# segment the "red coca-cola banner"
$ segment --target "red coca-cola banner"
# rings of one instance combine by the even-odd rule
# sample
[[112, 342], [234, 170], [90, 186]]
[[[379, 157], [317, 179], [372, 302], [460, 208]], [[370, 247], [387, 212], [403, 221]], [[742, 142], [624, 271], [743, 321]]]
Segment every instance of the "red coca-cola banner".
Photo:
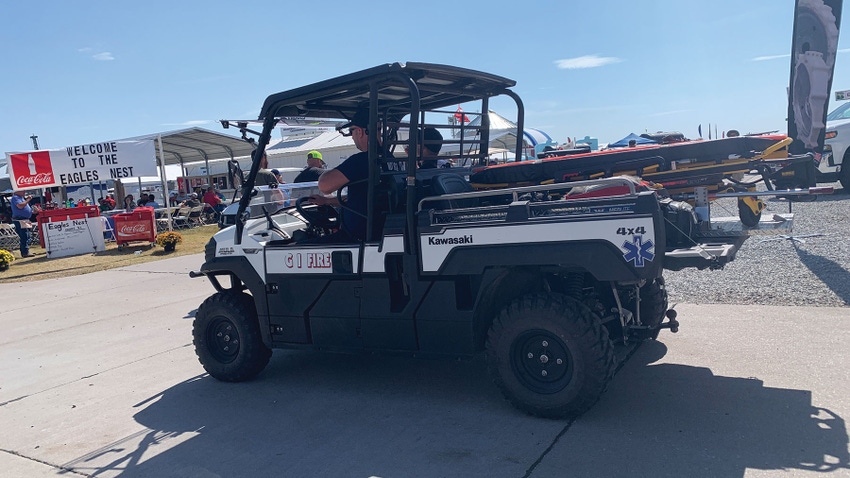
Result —
[[49, 151], [36, 151], [31, 153], [21, 154], [10, 154], [8, 163], [11, 167], [20, 189], [40, 187], [45, 187], [54, 183], [54, 175], [50, 157]]

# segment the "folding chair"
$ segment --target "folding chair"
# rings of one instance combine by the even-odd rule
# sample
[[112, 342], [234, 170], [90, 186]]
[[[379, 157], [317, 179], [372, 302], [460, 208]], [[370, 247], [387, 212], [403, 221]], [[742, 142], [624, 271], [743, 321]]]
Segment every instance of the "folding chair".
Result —
[[104, 216], [100, 216], [102, 227], [103, 232], [104, 240], [111, 241], [116, 241], [115, 233], [113, 228], [112, 228], [108, 218]]
[[163, 232], [168, 230], [168, 218], [170, 212], [172, 223], [172, 228], [177, 228], [175, 221], [178, 215], [180, 208], [179, 206], [170, 206], [164, 209], [166, 210], [156, 219], [157, 232]]
[[204, 215], [204, 211], [205, 205], [203, 204], [193, 208], [189, 211], [187, 221], [189, 227], [199, 226], [205, 224]]
[[19, 245], [19, 237], [13, 224], [0, 223], [0, 248], [11, 250], [17, 248]]
[[177, 212], [172, 216], [172, 223], [173, 227], [179, 229], [189, 227], [189, 214], [192, 208], [185, 206], [179, 208]]

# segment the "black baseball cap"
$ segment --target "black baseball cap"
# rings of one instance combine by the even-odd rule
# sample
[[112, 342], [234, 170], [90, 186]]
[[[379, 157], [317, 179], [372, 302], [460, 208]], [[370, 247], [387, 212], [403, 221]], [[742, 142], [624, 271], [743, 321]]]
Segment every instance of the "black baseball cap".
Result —
[[420, 137], [420, 141], [422, 141], [424, 147], [436, 154], [440, 152], [442, 146], [442, 142], [443, 138], [440, 132], [436, 129], [432, 127], [424, 128], [422, 135]]
[[341, 126], [337, 127], [337, 130], [342, 130], [353, 126], [360, 127], [365, 129], [368, 128], [369, 120], [369, 110], [366, 108], [362, 108], [357, 110], [351, 119], [346, 123]]

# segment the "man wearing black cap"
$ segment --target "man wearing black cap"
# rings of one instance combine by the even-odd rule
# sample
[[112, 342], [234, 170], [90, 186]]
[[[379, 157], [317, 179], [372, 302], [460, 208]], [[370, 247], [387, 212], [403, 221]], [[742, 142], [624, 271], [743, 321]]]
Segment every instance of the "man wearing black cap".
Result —
[[432, 127], [429, 127], [424, 129], [420, 135], [420, 143], [421, 159], [418, 163], [419, 169], [431, 169], [439, 167], [437, 157], [441, 149], [443, 137], [438, 130]]
[[320, 176], [325, 172], [325, 164], [319, 151], [314, 150], [307, 153], [307, 166], [298, 174], [294, 180], [295, 183], [318, 181]]
[[[344, 135], [351, 136], [355, 145], [360, 152], [352, 155], [335, 168], [327, 171], [318, 179], [318, 185], [321, 192], [327, 196], [348, 185], [346, 205], [342, 212], [342, 226], [339, 232], [323, 237], [321, 243], [364, 241], [366, 237], [366, 221], [369, 165], [368, 160], [369, 116], [369, 109], [359, 109], [349, 122], [337, 129]], [[337, 205], [336, 199], [318, 195], [314, 195], [310, 197], [313, 203], [320, 205], [326, 204]]]

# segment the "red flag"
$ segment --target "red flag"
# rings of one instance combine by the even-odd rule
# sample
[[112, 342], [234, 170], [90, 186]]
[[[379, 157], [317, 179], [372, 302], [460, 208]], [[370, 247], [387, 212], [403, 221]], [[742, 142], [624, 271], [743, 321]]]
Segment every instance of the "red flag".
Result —
[[463, 123], [469, 123], [470, 121], [467, 115], [464, 114], [462, 109], [459, 105], [454, 116], [457, 121]]

